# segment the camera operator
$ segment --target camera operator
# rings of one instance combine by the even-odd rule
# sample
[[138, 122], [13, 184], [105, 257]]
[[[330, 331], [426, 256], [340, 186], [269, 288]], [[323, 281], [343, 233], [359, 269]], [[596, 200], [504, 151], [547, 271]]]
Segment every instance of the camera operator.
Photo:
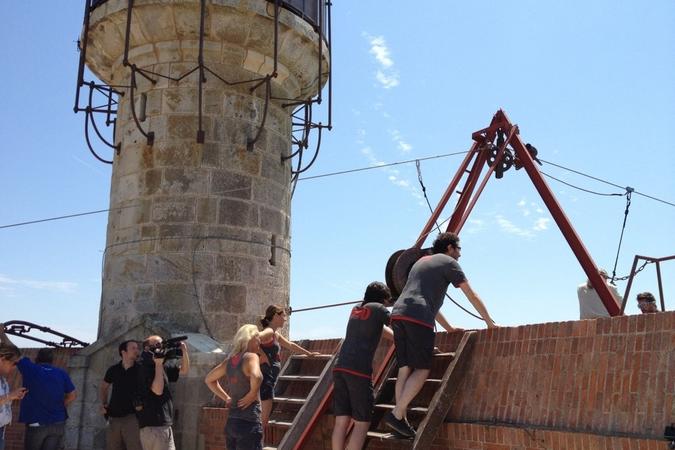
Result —
[[[181, 340], [179, 350], [168, 350], [161, 337], [154, 335], [146, 338], [143, 342], [143, 349], [140, 376], [141, 385], [139, 403], [137, 407], [137, 414], [139, 422], [141, 443], [144, 450], [175, 450], [172, 427], [174, 411], [172, 397], [167, 383], [177, 381], [180, 375], [187, 375], [190, 366], [187, 346]], [[180, 355], [180, 359], [173, 357]]]

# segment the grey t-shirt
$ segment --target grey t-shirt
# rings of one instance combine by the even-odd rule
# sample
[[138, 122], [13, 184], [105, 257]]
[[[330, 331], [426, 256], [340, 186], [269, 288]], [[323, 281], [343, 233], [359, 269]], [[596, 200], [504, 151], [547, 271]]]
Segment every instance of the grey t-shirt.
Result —
[[388, 326], [390, 316], [385, 306], [376, 302], [370, 302], [362, 306], [357, 306], [352, 309], [347, 327], [346, 337], [341, 348], [335, 370], [342, 371], [369, 378], [371, 377], [373, 358], [381, 337], [384, 324]]
[[404, 319], [434, 327], [435, 317], [443, 303], [445, 294], [451, 282], [455, 287], [467, 280], [458, 262], [453, 258], [445, 254], [436, 254], [420, 258], [412, 267], [406, 284], [401, 294], [395, 303], [391, 314], [392, 320], [396, 320], [398, 316]]

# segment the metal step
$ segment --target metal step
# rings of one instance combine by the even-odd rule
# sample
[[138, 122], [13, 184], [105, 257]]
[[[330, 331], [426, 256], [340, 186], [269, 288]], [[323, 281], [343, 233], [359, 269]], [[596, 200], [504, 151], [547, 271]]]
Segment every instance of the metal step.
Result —
[[291, 357], [289, 358], [296, 359], [318, 360], [326, 360], [330, 359], [334, 355], [330, 354], [323, 354], [310, 356], [306, 355], [298, 355], [294, 354], [289, 356]]
[[[443, 381], [440, 379], [433, 379], [429, 378], [425, 381], [428, 383], [437, 384], [439, 384]], [[387, 378], [388, 383], [389, 382], [394, 382], [394, 384], [397, 380], [397, 377]]]
[[305, 398], [300, 398], [280, 397], [274, 397], [274, 401], [276, 402], [292, 404], [303, 404], [307, 401], [306, 400]]
[[282, 375], [278, 377], [278, 380], [291, 381], [311, 381], [316, 382], [319, 378], [319, 376], [315, 376], [295, 375]]
[[[421, 413], [425, 414], [429, 411], [427, 407], [409, 407], [406, 411], [417, 413]], [[374, 404], [375, 408], [385, 409], [389, 410], [393, 410], [395, 405], [393, 404]]]
[[433, 357], [439, 358], [442, 357], [453, 357], [455, 356], [455, 352], [443, 352], [441, 353], [437, 353], [433, 354]]
[[282, 421], [276, 420], [270, 420], [269, 419], [268, 424], [271, 425], [288, 428], [291, 426], [291, 422]]
[[412, 438], [407, 438], [398, 436], [390, 432], [376, 431], [367, 431], [367, 437], [373, 439], [383, 440], [390, 441], [401, 441], [403, 442], [412, 440]]

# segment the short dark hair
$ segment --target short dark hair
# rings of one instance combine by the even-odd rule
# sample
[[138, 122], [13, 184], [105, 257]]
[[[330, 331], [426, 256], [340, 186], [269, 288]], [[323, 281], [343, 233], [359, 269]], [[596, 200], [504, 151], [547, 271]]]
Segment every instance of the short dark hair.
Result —
[[433, 243], [432, 252], [433, 254], [446, 253], [447, 249], [450, 245], [454, 248], [459, 247], [459, 236], [455, 233], [449, 232], [445, 232], [439, 234], [436, 238]]
[[118, 352], [121, 357], [122, 355], [122, 351], [127, 351], [127, 347], [129, 343], [136, 342], [136, 343], [139, 341], [133, 340], [127, 340], [120, 343], [120, 345], [118, 347]]
[[371, 302], [383, 303], [391, 298], [391, 291], [385, 284], [381, 282], [376, 281], [370, 283], [367, 287], [365, 291], [362, 304], [365, 304]]
[[656, 302], [656, 300], [654, 296], [651, 292], [644, 292], [637, 294], [637, 300], [638, 302], [642, 301], [649, 302]]
[[0, 343], [0, 358], [10, 361], [17, 359], [21, 356], [20, 350], [15, 345], [7, 343]]
[[35, 363], [40, 364], [51, 364], [53, 363], [54, 355], [53, 349], [49, 348], [41, 348], [38, 352], [35, 361]]

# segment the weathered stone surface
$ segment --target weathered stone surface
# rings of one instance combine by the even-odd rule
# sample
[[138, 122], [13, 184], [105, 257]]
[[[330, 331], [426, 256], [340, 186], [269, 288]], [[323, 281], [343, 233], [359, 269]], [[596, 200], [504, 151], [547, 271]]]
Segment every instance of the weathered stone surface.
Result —
[[193, 199], [186, 199], [172, 198], [168, 199], [156, 200], [153, 205], [152, 214], [152, 220], [156, 222], [189, 222], [194, 220], [195, 214], [195, 207]]
[[214, 195], [227, 198], [250, 199], [251, 197], [251, 189], [252, 181], [251, 177], [235, 173], [230, 171], [214, 170], [212, 173], [211, 182], [209, 192]]
[[217, 312], [240, 313], [244, 312], [247, 298], [247, 290], [245, 286], [228, 284], [207, 284], [204, 289], [203, 302], [205, 311], [210, 312]]
[[218, 222], [219, 224], [243, 227], [258, 227], [258, 208], [250, 203], [245, 201], [230, 199], [222, 199], [219, 203]]
[[213, 279], [218, 281], [231, 282], [246, 284], [252, 284], [256, 282], [257, 269], [255, 260], [249, 257], [244, 257], [229, 255], [219, 255], [216, 259]]
[[197, 220], [199, 223], [214, 224], [217, 220], [218, 202], [218, 198], [212, 197], [214, 198], [202, 198], [198, 199], [197, 208]]

